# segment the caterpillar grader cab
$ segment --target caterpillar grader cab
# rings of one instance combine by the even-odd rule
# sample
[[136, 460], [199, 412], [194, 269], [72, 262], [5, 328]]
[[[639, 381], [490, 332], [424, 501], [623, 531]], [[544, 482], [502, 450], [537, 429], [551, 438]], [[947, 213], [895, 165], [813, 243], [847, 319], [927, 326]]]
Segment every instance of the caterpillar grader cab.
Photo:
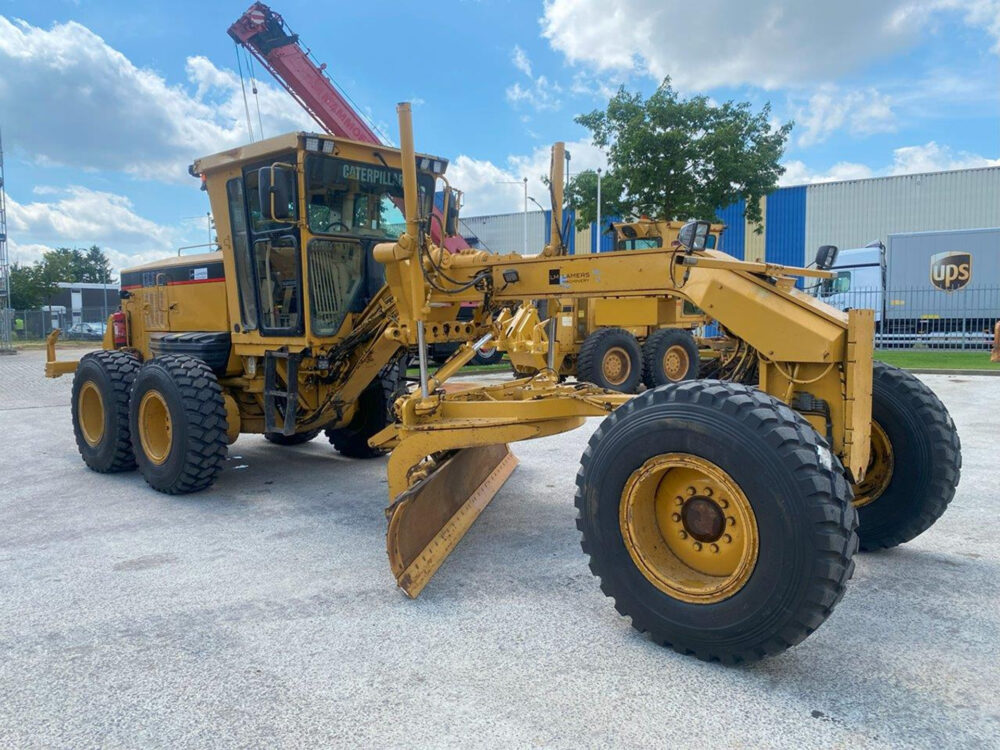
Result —
[[[74, 372], [72, 411], [77, 442], [86, 464], [99, 472], [138, 468], [153, 488], [178, 494], [208, 487], [218, 471], [227, 445], [240, 432], [265, 433], [296, 441], [323, 429], [354, 456], [388, 452], [387, 552], [398, 586], [417, 596], [516, 466], [509, 443], [567, 432], [594, 416], [602, 419], [581, 459], [575, 500], [583, 548], [603, 590], [637, 629], [684, 653], [729, 662], [756, 660], [800, 642], [830, 615], [852, 574], [855, 549], [899, 545], [927, 529], [944, 511], [958, 483], [960, 459], [955, 427], [935, 395], [911, 375], [872, 362], [873, 315], [867, 310], [838, 311], [795, 289], [794, 274], [825, 278], [824, 271], [739, 261], [707, 246], [710, 224], [692, 221], [680, 231], [677, 245], [577, 256], [554, 253], [495, 255], [468, 249], [452, 253], [430, 241], [433, 184], [444, 175], [445, 161], [415, 153], [409, 105], [401, 104], [399, 150], [306, 134], [284, 136], [195, 161], [193, 171], [204, 178], [219, 231], [221, 252], [127, 270], [125, 295], [102, 350], [74, 363], [58, 362], [51, 339], [47, 374]], [[663, 385], [634, 398], [588, 383], [562, 383], [554, 363], [558, 329], [539, 315], [534, 301], [665, 296], [689, 301], [723, 324], [740, 343], [739, 352], [719, 364], [718, 378]], [[479, 387], [444, 387], [479, 348], [494, 341], [508, 352], [529, 344], [548, 351], [548, 363], [535, 376]], [[398, 364], [413, 347], [419, 353], [420, 383], [411, 393], [399, 388]], [[462, 341], [460, 349], [433, 374], [428, 367], [427, 346], [439, 341]], [[472, 321], [458, 320], [462, 304], [477, 306]]]

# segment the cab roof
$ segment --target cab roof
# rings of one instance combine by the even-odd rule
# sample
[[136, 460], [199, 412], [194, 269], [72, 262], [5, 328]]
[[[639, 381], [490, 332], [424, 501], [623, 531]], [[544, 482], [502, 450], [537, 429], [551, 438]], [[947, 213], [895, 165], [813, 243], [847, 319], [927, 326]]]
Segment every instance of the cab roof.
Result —
[[[305, 138], [316, 138], [334, 143], [333, 154], [355, 159], [370, 160], [374, 163], [379, 163], [374, 154], [380, 154], [389, 166], [400, 166], [400, 152], [398, 148], [352, 140], [322, 133], [299, 131], [276, 136], [207, 156], [196, 159], [189, 169], [189, 173], [195, 176], [219, 169], [262, 160], [269, 156], [304, 147]], [[426, 158], [440, 162], [442, 166], [440, 174], [445, 172], [449, 160], [437, 156], [417, 152], [417, 158]]]

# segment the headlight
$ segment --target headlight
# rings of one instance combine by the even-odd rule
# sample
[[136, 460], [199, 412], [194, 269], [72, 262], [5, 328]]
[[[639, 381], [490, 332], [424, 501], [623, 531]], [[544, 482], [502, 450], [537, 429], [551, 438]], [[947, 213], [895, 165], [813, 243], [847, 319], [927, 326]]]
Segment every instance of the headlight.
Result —
[[329, 140], [324, 140], [322, 143], [322, 152], [325, 154], [332, 154], [334, 150], [334, 142]]
[[319, 137], [307, 137], [305, 140], [305, 149], [309, 151], [319, 151]]

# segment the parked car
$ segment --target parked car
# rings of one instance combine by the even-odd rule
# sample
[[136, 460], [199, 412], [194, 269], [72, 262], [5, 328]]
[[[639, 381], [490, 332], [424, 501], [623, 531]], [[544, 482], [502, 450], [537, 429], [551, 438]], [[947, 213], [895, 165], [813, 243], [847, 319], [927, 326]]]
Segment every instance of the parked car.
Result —
[[90, 323], [84, 322], [80, 322], [72, 325], [64, 332], [64, 338], [72, 340], [91, 340], [98, 341], [102, 339], [104, 335], [106, 324], [102, 322], [94, 322]]

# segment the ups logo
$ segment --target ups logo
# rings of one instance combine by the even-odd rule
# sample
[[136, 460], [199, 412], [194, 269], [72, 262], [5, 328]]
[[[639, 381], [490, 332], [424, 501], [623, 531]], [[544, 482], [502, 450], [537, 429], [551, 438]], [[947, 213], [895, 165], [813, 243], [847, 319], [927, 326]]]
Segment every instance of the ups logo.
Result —
[[945, 291], [955, 291], [963, 288], [971, 281], [972, 269], [972, 254], [965, 252], [950, 251], [932, 255], [930, 261], [930, 280], [938, 288]]

